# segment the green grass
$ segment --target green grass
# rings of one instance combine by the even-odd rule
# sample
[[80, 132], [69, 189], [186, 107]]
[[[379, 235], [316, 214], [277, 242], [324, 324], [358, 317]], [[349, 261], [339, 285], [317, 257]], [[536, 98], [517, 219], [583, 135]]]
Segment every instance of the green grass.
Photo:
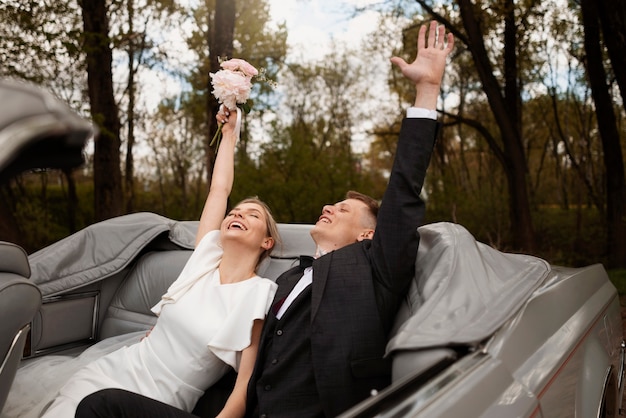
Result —
[[611, 281], [617, 289], [620, 296], [626, 295], [626, 269], [615, 269], [609, 270], [607, 272]]

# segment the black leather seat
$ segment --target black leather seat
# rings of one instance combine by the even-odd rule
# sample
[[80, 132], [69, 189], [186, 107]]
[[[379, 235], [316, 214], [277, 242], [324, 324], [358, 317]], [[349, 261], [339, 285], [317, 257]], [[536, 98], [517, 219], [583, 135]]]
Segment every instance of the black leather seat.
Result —
[[38, 287], [29, 281], [30, 273], [30, 268], [26, 252], [20, 247], [14, 244], [0, 241], [0, 392], [0, 412], [3, 407], [21, 359], [30, 328], [30, 324], [41, 305], [42, 298]]

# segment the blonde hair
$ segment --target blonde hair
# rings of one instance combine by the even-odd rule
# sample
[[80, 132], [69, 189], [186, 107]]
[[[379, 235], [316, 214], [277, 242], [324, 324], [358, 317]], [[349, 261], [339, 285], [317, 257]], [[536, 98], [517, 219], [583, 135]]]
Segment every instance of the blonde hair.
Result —
[[282, 241], [278, 229], [277, 224], [274, 218], [268, 205], [257, 197], [254, 196], [246, 198], [239, 202], [236, 206], [247, 203], [255, 204], [261, 207], [265, 213], [266, 222], [267, 236], [273, 238], [274, 242], [273, 247], [265, 251], [260, 255], [256, 265], [258, 268], [262, 261], [266, 259], [271, 253], [275, 248], [282, 245]]

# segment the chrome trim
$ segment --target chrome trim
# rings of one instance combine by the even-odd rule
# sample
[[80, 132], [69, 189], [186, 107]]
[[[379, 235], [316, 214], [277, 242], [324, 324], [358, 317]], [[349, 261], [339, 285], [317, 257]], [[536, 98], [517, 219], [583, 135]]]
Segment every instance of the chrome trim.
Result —
[[444, 388], [453, 385], [479, 367], [489, 359], [488, 355], [482, 352], [476, 352], [462, 358], [453, 365], [422, 388], [404, 400], [394, 408], [379, 415], [379, 417], [394, 418], [405, 418], [416, 412], [427, 404], [431, 403], [439, 397]]
[[84, 298], [95, 296], [99, 297], [99, 291], [93, 290], [95, 291], [91, 291], [79, 293], [72, 293], [60, 295], [50, 296], [45, 297], [42, 299], [42, 303], [49, 303], [64, 300], [68, 300]]
[[[480, 351], [476, 351], [461, 358], [450, 365], [431, 379], [426, 382], [414, 392], [399, 400], [394, 405], [386, 406], [384, 410], [376, 410], [375, 418], [404, 418], [415, 416], [424, 406], [437, 400], [445, 388], [459, 383], [463, 378], [489, 360], [490, 356]], [[356, 408], [346, 411], [341, 417], [346, 418], [372, 416], [368, 410], [371, 406], [385, 402], [386, 397], [393, 399], [395, 392], [402, 391], [404, 384], [410, 385], [412, 380], [420, 376], [408, 377], [399, 381], [363, 402]]]
[[620, 362], [618, 378], [618, 398], [619, 400], [618, 404], [620, 411], [623, 407], [624, 385], [624, 381], [626, 369], [625, 370], [626, 356], [626, 342], [622, 339], [620, 346]]
[[90, 346], [96, 342], [94, 338], [90, 338], [61, 345], [37, 350], [33, 353], [28, 358], [38, 357], [57, 352], [59, 352], [83, 346]]
[[0, 375], [1, 375], [4, 369], [11, 354], [16, 347], [20, 338], [23, 333], [27, 333], [30, 329], [30, 324], [26, 324], [17, 332], [8, 350], [5, 358], [0, 366]]
[[602, 387], [600, 402], [597, 407], [596, 418], [602, 418], [601, 414], [603, 407], [604, 400], [607, 394], [607, 388], [608, 390], [610, 380], [612, 375], [613, 365], [609, 365], [606, 372], [604, 381]]

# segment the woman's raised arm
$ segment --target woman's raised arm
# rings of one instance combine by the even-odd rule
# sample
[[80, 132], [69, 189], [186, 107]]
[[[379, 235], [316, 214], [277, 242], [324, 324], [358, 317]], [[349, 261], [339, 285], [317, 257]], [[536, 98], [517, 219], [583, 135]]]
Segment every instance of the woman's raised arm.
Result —
[[227, 207], [227, 201], [233, 186], [234, 178], [234, 160], [235, 146], [238, 139], [238, 132], [235, 132], [235, 127], [237, 115], [237, 111], [230, 111], [223, 106], [216, 116], [218, 123], [223, 123], [222, 130], [222, 138], [219, 145], [215, 162], [209, 191], [200, 220], [200, 224], [196, 236], [196, 246], [209, 231], [219, 229]]

